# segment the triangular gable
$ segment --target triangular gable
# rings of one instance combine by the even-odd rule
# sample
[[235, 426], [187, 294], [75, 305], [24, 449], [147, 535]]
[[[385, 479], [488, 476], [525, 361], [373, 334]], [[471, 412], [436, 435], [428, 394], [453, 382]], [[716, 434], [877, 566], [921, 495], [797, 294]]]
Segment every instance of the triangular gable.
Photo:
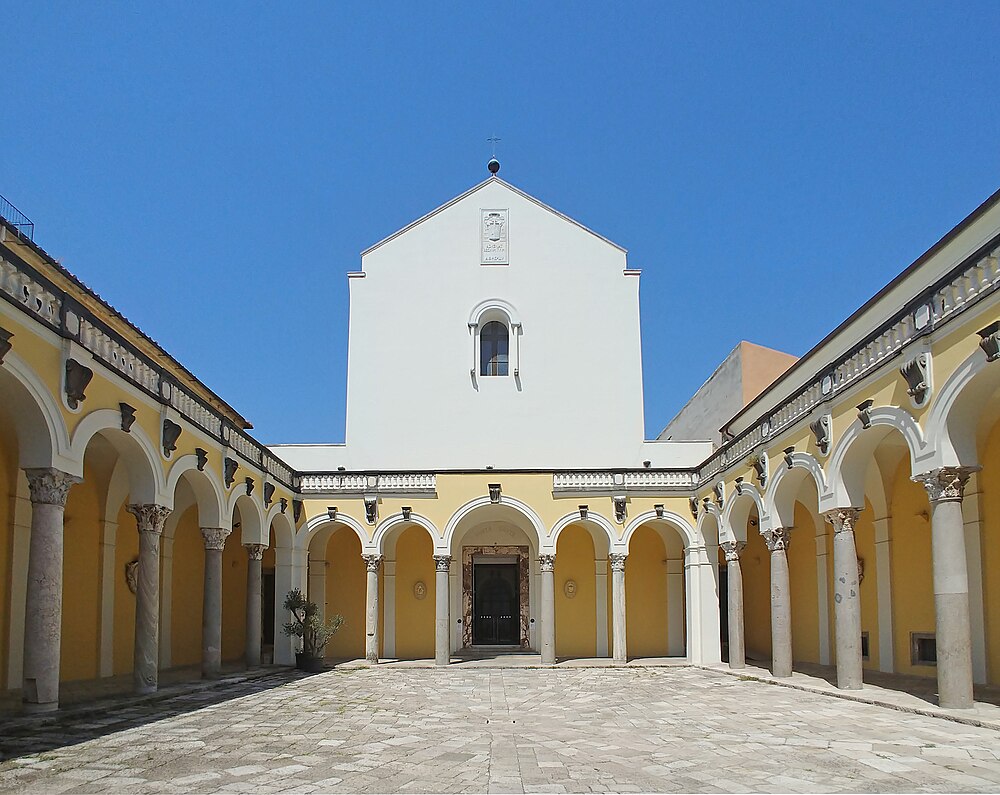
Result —
[[570, 217], [558, 211], [536, 198], [494, 175], [440, 206], [376, 243], [361, 253], [362, 258], [378, 248], [473, 194], [491, 183], [498, 183], [523, 198], [531, 202], [561, 219], [572, 224], [624, 253], [628, 253], [626, 249], [592, 230]]

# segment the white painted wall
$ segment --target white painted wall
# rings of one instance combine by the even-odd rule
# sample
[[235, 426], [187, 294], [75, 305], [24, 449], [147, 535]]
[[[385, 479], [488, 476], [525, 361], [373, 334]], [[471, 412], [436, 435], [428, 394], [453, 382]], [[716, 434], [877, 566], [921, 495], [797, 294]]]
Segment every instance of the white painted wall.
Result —
[[[643, 458], [643, 414], [637, 273], [626, 275], [626, 252], [497, 179], [492, 179], [365, 252], [362, 257], [363, 278], [351, 278], [346, 448], [329, 448], [329, 469], [341, 464], [350, 469], [548, 468], [639, 466]], [[492, 299], [508, 303], [521, 323], [519, 377], [472, 377], [474, 345], [468, 322], [475, 306]], [[480, 265], [481, 209], [509, 209], [509, 266]], [[327, 457], [315, 447], [306, 454], [315, 469]], [[511, 338], [511, 372], [516, 356]]]

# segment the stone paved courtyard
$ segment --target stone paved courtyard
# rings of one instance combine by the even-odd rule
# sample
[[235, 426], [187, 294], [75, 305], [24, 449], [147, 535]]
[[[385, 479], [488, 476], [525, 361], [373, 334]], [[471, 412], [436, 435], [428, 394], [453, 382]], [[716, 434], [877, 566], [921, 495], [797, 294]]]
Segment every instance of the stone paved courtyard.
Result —
[[251, 681], [140, 705], [125, 706], [40, 727], [18, 721], [0, 726], [0, 792], [407, 792], [770, 791], [793, 792], [886, 791], [1000, 791], [1000, 735], [996, 731], [736, 678], [719, 672], [688, 668], [577, 669], [377, 669], [336, 670], [312, 677], [282, 671]]

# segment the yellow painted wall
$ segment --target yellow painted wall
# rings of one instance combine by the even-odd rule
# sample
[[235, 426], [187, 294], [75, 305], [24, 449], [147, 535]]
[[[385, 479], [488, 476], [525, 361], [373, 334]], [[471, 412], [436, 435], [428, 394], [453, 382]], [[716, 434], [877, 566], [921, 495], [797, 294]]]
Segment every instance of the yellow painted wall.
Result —
[[[555, 586], [555, 601], [556, 655], [563, 657], [595, 657], [597, 648], [596, 627], [596, 584], [594, 544], [589, 532], [581, 527], [572, 524], [561, 532], [558, 541], [554, 574]], [[576, 595], [570, 599], [565, 592], [565, 584], [572, 579], [577, 585]]]
[[359, 538], [349, 529], [341, 528], [333, 533], [327, 544], [326, 555], [327, 566], [326, 577], [326, 615], [331, 616], [338, 613], [344, 616], [345, 622], [341, 629], [330, 641], [326, 650], [326, 656], [333, 658], [363, 658], [365, 653], [365, 611], [367, 580], [365, 564], [361, 556], [361, 547]]
[[747, 657], [756, 660], [766, 660], [771, 658], [770, 602], [770, 554], [756, 526], [747, 526], [747, 544], [740, 559], [744, 590], [745, 644]]
[[863, 560], [864, 576], [860, 584], [861, 615], [862, 631], [869, 634], [869, 659], [862, 663], [866, 669], [878, 670], [879, 662], [878, 593], [876, 555], [872, 505], [866, 499], [864, 508], [859, 517], [855, 527], [855, 540], [858, 556]]
[[[425, 659], [435, 657], [435, 568], [433, 558], [433, 542], [426, 530], [418, 526], [410, 526], [401, 532], [396, 544], [395, 589], [395, 629], [396, 657], [400, 659]], [[417, 599], [414, 593], [414, 587], [418, 581], [423, 582], [427, 593], [423, 599]]]
[[237, 661], [243, 658], [245, 652], [246, 634], [246, 600], [248, 556], [242, 545], [239, 530], [234, 530], [227, 539], [223, 551], [222, 572], [222, 645], [221, 652], [223, 661]]
[[4, 412], [0, 410], [0, 574], [3, 578], [3, 585], [0, 589], [0, 670], [5, 681], [10, 651], [9, 647], [12, 570], [12, 556], [14, 507], [16, 496], [16, 486], [18, 455], [17, 439], [11, 420]]
[[[204, 581], [204, 541], [200, 531], [197, 506], [193, 505], [181, 516], [176, 527], [173, 544], [171, 624], [171, 666], [200, 665], [202, 656], [202, 616]], [[223, 619], [225, 625], [227, 618], [224, 610]]]
[[892, 537], [891, 557], [895, 668], [897, 672], [917, 675], [936, 676], [935, 666], [911, 666], [910, 637], [911, 632], [935, 632], [935, 615], [933, 595], [929, 503], [923, 486], [910, 480], [909, 460], [904, 459], [896, 473], [891, 494]]
[[991, 430], [980, 457], [983, 468], [978, 477], [982, 493], [981, 502], [982, 518], [981, 535], [986, 643], [987, 653], [988, 681], [992, 684], [1000, 683], [1000, 423]]
[[103, 517], [103, 502], [107, 481], [107, 474], [96, 470], [88, 455], [85, 459], [84, 480], [70, 489], [65, 510], [62, 622], [62, 634], [60, 656], [60, 678], [65, 681], [97, 678], [99, 670], [99, 645], [101, 610], [100, 594], [101, 544], [101, 521]]
[[138, 559], [139, 537], [135, 517], [127, 511], [124, 502], [119, 508], [116, 518], [117, 526], [115, 537], [114, 589], [113, 636], [113, 670], [116, 675], [130, 673], [133, 668], [136, 595], [132, 593], [128, 586], [124, 571], [126, 563]]
[[815, 536], [819, 530], [811, 514], [801, 502], [796, 501], [794, 507], [794, 528], [787, 550], [791, 597], [792, 641], [792, 653], [794, 661], [819, 663], [818, 585]]
[[631, 538], [626, 566], [626, 614], [627, 648], [629, 657], [656, 656], [666, 656], [668, 652], [667, 635], [667, 574], [666, 551], [662, 540], [655, 530], [645, 526], [639, 528]]

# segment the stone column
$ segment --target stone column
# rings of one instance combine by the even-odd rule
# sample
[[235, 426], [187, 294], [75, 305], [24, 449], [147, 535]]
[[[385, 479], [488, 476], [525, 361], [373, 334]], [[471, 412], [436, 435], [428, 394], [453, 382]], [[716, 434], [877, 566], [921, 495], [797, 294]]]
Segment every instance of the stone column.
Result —
[[842, 689], [859, 690], [863, 686], [861, 609], [859, 587], [858, 560], [854, 529], [861, 509], [855, 508], [839, 508], [824, 513], [824, 518], [833, 525], [834, 609], [836, 653], [837, 686]]
[[221, 669], [222, 614], [222, 578], [223, 574], [222, 557], [225, 542], [232, 530], [221, 528], [201, 528], [205, 546], [204, 584], [203, 591], [202, 656], [202, 677], [208, 679], [217, 678]]
[[556, 660], [555, 647], [555, 617], [554, 594], [554, 575], [555, 555], [541, 553], [538, 557], [541, 574], [541, 664], [546, 665], [554, 665]]
[[59, 688], [63, 559], [64, 508], [70, 487], [81, 479], [55, 469], [25, 469], [29, 487], [32, 507], [25, 602], [25, 617], [22, 680], [22, 703], [25, 712], [41, 712], [57, 710]]
[[435, 577], [435, 606], [436, 610], [435, 631], [435, 664], [441, 666], [450, 665], [450, 612], [449, 579], [450, 565], [452, 559], [450, 555], [434, 555], [436, 572]]
[[379, 569], [382, 557], [376, 554], [363, 555], [367, 569], [366, 633], [366, 660], [372, 664], [377, 664], [379, 660], [379, 641], [378, 637], [379, 625]]
[[772, 662], [772, 676], [777, 677], [790, 677], [792, 672], [791, 608], [789, 571], [786, 554], [790, 528], [776, 528], [769, 531], [763, 531], [762, 535], [770, 552], [771, 606]]
[[940, 706], [948, 708], [969, 708], [973, 706], [973, 688], [968, 574], [962, 505], [965, 486], [975, 467], [945, 467], [916, 475], [912, 479], [925, 485], [931, 504], [931, 529], [936, 628], [937, 675]]
[[172, 510], [156, 504], [130, 504], [126, 509], [136, 517], [140, 541], [137, 580], [133, 675], [134, 686], [137, 693], [156, 692], [158, 681], [159, 577], [159, 543], [165, 520]]
[[625, 588], [625, 565], [627, 554], [615, 553], [609, 553], [609, 560], [612, 568], [613, 632], [613, 660], [618, 663], [627, 663], [626, 611]]
[[741, 542], [731, 541], [721, 543], [727, 563], [729, 666], [732, 670], [745, 668], [744, 608], [742, 572], [739, 556], [745, 545]]
[[262, 544], [244, 544], [248, 557], [246, 606], [246, 632], [245, 663], [248, 668], [260, 667], [261, 662], [262, 626], [262, 559], [266, 546]]

